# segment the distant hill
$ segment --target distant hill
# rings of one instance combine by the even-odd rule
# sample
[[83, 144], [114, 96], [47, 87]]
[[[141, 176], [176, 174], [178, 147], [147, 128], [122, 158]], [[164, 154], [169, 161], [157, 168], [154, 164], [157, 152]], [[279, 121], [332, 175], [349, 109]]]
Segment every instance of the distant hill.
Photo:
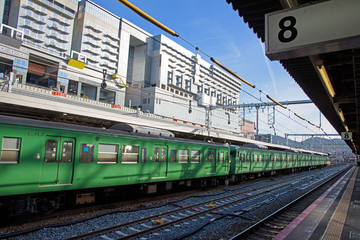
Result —
[[354, 155], [348, 145], [341, 139], [333, 139], [333, 141], [328, 138], [314, 137], [309, 138], [303, 141], [295, 141], [290, 139], [286, 139], [280, 136], [274, 135], [266, 135], [267, 139], [271, 138], [271, 143], [276, 144], [288, 146], [298, 148], [316, 151], [320, 152], [331, 153], [333, 158], [340, 159], [346, 159], [354, 156]]

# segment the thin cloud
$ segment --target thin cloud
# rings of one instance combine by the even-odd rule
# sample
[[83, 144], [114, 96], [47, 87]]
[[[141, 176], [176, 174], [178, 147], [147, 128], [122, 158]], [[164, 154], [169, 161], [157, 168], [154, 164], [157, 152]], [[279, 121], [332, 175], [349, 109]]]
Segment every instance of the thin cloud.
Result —
[[265, 62], [270, 75], [270, 77], [272, 81], [273, 87], [275, 91], [276, 94], [278, 94], [278, 92], [275, 81], [275, 76], [271, 66], [270, 63], [269, 59], [266, 57], [265, 52], [264, 46], [262, 42], [259, 39], [259, 42], [261, 46], [262, 49]]

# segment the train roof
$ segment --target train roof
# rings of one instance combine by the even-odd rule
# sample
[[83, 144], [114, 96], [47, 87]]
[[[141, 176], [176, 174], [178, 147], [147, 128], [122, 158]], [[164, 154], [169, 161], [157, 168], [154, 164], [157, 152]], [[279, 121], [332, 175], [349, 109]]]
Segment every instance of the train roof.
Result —
[[271, 149], [271, 150], [261, 147], [261, 145], [257, 149], [256, 145], [247, 146], [247, 144], [246, 144], [242, 146], [234, 145], [230, 145], [231, 150], [232, 149], [237, 149], [256, 150], [261, 150], [269, 152], [273, 152], [288, 153], [298, 153], [315, 155], [328, 156], [329, 154], [330, 153], [325, 153], [313, 151], [301, 149], [293, 149], [275, 150]]
[[87, 126], [78, 125], [65, 123], [46, 121], [8, 116], [0, 115], [0, 123], [12, 124], [15, 125], [22, 125], [38, 127], [56, 129], [68, 130], [73, 131], [93, 133], [112, 135], [124, 136], [133, 137], [143, 137], [143, 138], [168, 140], [181, 142], [201, 144], [210, 144], [216, 146], [225, 146], [225, 144], [201, 141], [192, 139], [187, 139], [172, 137], [175, 135], [166, 134], [157, 136], [148, 134], [144, 131], [127, 131], [116, 129], [106, 129]]

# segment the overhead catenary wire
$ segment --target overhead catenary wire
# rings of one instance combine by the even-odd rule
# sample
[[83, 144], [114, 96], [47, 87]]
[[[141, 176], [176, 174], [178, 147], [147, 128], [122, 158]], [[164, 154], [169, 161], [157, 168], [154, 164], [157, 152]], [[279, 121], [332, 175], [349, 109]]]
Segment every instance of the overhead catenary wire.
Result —
[[[129, 2], [130, 1], [124, 0], [117, 0], [123, 4], [128, 7], [139, 15], [152, 23], [170, 34], [179, 38], [180, 34], [173, 30], [167, 27], [163, 24], [159, 22]], [[211, 57], [207, 54], [204, 54], [209, 57], [210, 57], [210, 60], [215, 63], [215, 64], [229, 73], [235, 77], [249, 86], [257, 89], [263, 94], [264, 94], [270, 99], [273, 101], [278, 103], [276, 100], [270, 97], [262, 91], [259, 89], [255, 87], [255, 85], [250, 83], [242, 78], [213, 58]], [[182, 36], [181, 38], [182, 40], [194, 47], [197, 51], [200, 50], [200, 49], [188, 41], [186, 41]], [[286, 109], [288, 108], [281, 104], [277, 104], [283, 108]], [[316, 127], [318, 127], [314, 124], [310, 124], [312, 125]], [[290, 109], [288, 111], [292, 112]]]
[[[213, 62], [220, 67], [223, 66], [224, 67], [223, 69], [228, 72], [232, 75], [234, 76], [248, 85], [253, 88], [255, 88], [255, 85], [252, 84], [243, 79], [224, 66], [216, 60], [194, 45], [193, 44], [182, 37], [172, 29], [168, 28], [163, 24], [156, 24], [157, 20], [153, 19], [155, 25], [159, 27], [170, 34], [174, 36], [179, 37], [184, 41], [189, 44], [197, 50], [209, 57], [212, 62]], [[77, 71], [73, 71], [76, 72], [78, 75], [79, 73], [84, 75], [93, 77], [92, 75], [81, 73]], [[134, 28], [140, 31], [138, 28], [135, 28], [135, 26], [131, 25], [126, 22], [124, 22]], [[129, 3], [129, 1], [119, 0], [117, 1], [121, 2], [125, 2]], [[150, 37], [155, 40], [159, 42], [158, 40], [147, 34]], [[149, 16], [151, 18], [148, 14], [143, 15], [145, 16]], [[182, 103], [178, 103], [174, 102], [174, 103], [179, 104], [181, 104]], [[161, 99], [164, 101], [167, 101], [163, 99]], [[146, 19], [148, 18], [143, 17]], [[141, 32], [145, 33], [142, 31], [141, 31]], [[195, 64], [197, 64], [196, 61]], [[260, 92], [262, 91], [260, 90], [259, 90]], [[187, 105], [185, 104], [183, 104], [183, 105]]]

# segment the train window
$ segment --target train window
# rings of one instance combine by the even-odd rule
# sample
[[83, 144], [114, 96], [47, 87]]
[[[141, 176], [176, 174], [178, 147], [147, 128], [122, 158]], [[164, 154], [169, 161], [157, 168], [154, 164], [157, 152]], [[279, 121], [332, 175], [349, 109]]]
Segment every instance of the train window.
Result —
[[192, 150], [191, 153], [191, 163], [199, 163], [200, 161], [200, 151], [196, 150]]
[[44, 161], [47, 162], [55, 162], [56, 160], [58, 145], [58, 141], [56, 140], [51, 139], [46, 141], [45, 152], [45, 157]]
[[169, 161], [172, 162], [177, 162], [177, 150], [172, 149], [170, 152], [170, 157]]
[[259, 156], [259, 162], [262, 162], [263, 156], [261, 153]]
[[147, 148], [142, 148], [142, 153], [141, 162], [144, 163], [146, 162], [147, 156]]
[[224, 152], [220, 152], [220, 156], [219, 160], [220, 158], [220, 163], [223, 163], [224, 161]]
[[156, 147], [155, 149], [154, 147], [154, 162], [159, 162], [160, 152], [160, 148]]
[[127, 145], [123, 145], [122, 154], [122, 163], [137, 163], [138, 161], [139, 151], [139, 147], [137, 146]]
[[205, 156], [203, 151], [202, 150], [200, 154], [201, 162], [204, 162], [205, 160]]
[[208, 150], [207, 159], [208, 162], [215, 162], [216, 154], [215, 150]]
[[229, 160], [229, 152], [226, 152], [225, 159], [226, 162], [230, 161]]
[[249, 162], [250, 162], [251, 156], [249, 152], [247, 155], [246, 153], [246, 161]]
[[64, 141], [63, 144], [62, 155], [61, 160], [62, 162], [66, 162], [68, 163], [72, 161], [73, 147], [73, 142], [69, 141]]
[[98, 163], [116, 163], [117, 161], [118, 151], [118, 147], [117, 145], [103, 144], [99, 144], [98, 155]]
[[270, 155], [270, 161], [272, 161], [273, 163], [274, 159], [274, 155]]
[[92, 163], [94, 160], [94, 145], [92, 144], [81, 144], [80, 149], [80, 157], [79, 162], [82, 163]]
[[188, 163], [189, 155], [189, 150], [180, 149], [179, 152], [179, 163]]
[[0, 163], [18, 163], [19, 161], [19, 156], [21, 139], [19, 138], [12, 138], [4, 137], [3, 140], [2, 148], [1, 152]]
[[258, 162], [258, 154], [254, 154], [254, 162]]
[[167, 152], [167, 148], [162, 148], [162, 154], [160, 160], [160, 162], [166, 162]]

